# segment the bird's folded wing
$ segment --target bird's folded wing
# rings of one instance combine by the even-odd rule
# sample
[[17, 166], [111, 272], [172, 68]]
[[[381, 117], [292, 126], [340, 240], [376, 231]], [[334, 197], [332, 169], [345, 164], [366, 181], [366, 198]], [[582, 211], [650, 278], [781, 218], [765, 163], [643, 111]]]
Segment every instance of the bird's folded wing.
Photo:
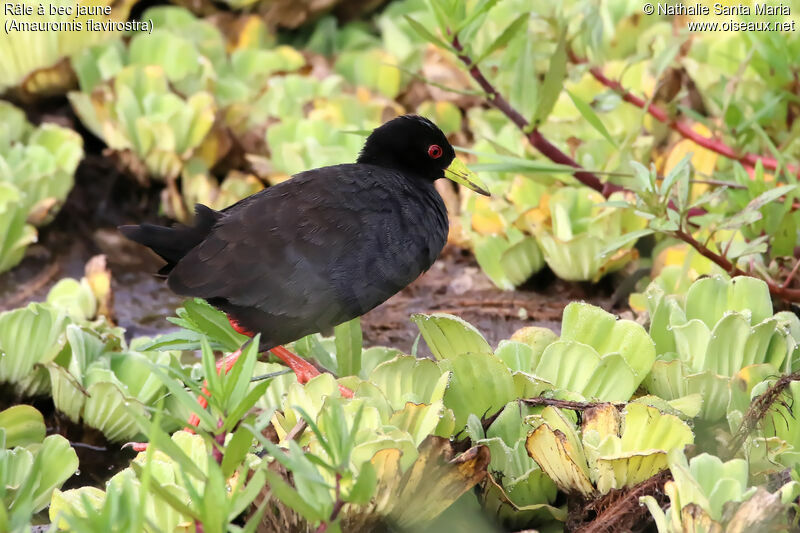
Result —
[[[331, 175], [326, 178], [339, 183], [313, 184], [313, 180], [288, 188], [274, 187], [229, 209], [203, 242], [190, 251], [175, 267], [169, 277], [170, 288], [180, 294], [205, 298], [223, 298], [237, 306], [255, 306], [272, 315], [294, 316], [311, 308], [340, 305], [341, 291], [337, 290], [344, 265], [353, 265], [353, 258], [347, 254], [362, 254], [363, 242], [359, 239], [364, 221], [368, 214], [387, 209], [381, 202], [361, 203], [353, 191], [346, 190], [352, 181], [345, 176]], [[349, 201], [344, 201], [340, 195], [350, 195]]]

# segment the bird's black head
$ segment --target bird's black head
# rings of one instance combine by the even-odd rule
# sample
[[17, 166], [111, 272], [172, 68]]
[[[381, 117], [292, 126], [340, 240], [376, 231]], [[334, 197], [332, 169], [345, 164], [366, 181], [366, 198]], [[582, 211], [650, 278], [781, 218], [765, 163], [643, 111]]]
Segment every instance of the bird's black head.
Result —
[[371, 164], [408, 172], [433, 180], [446, 176], [444, 172], [454, 159], [455, 153], [443, 132], [431, 120], [415, 115], [404, 115], [388, 121], [373, 131], [367, 139], [357, 161], [359, 163]]

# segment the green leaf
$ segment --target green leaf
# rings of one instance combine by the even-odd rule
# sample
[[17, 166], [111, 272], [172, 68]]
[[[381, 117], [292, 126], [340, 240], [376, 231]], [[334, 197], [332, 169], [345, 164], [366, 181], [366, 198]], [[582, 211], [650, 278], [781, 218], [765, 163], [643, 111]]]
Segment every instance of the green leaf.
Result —
[[667, 195], [676, 181], [680, 178], [684, 178], [688, 179], [689, 175], [689, 167], [693, 154], [689, 153], [684, 156], [678, 164], [673, 167], [664, 179], [661, 186], [660, 193], [663, 197]]
[[296, 353], [301, 356], [307, 358], [311, 358], [315, 360], [323, 367], [331, 372], [337, 372], [337, 363], [325, 347], [321, 344], [319, 334], [311, 334], [295, 342], [294, 345]]
[[417, 34], [418, 34], [424, 39], [436, 45], [437, 46], [446, 50], [450, 50], [452, 47], [441, 39], [432, 33], [422, 24], [408, 15], [404, 15], [405, 18]]
[[[47, 363], [54, 360], [66, 343], [65, 328], [72, 321], [62, 312], [46, 304], [32, 303], [26, 307], [4, 312], [0, 316], [0, 345], [3, 355], [0, 359], [0, 381], [14, 384], [18, 384], [34, 372], [34, 365]], [[34, 390], [30, 393], [40, 393], [47, 392]]]
[[571, 166], [558, 164], [540, 160], [533, 160], [521, 157], [476, 151], [462, 147], [455, 147], [457, 151], [470, 154], [477, 156], [481, 160], [489, 159], [497, 162], [476, 163], [472, 163], [468, 166], [476, 172], [484, 171], [531, 173], [562, 174], [574, 174], [577, 170]]
[[[292, 406], [293, 409], [297, 411], [315, 435], [319, 443], [323, 448], [328, 456], [328, 457], [334, 458], [334, 453], [330, 443], [317, 424], [314, 419], [310, 416], [306, 410], [299, 406]], [[337, 404], [340, 408], [340, 404]]]
[[[196, 521], [202, 520], [197, 511], [185, 503], [167, 487], [163, 486], [158, 483], [152, 483], [149, 488], [161, 499], [168, 505], [180, 513]], [[131, 466], [132, 470], [136, 473], [137, 477], [141, 478], [144, 474], [144, 470], [140, 464], [132, 461]]]
[[[191, 457], [181, 448], [178, 443], [160, 428], [154, 425], [150, 425], [148, 432], [149, 442], [151, 446], [167, 455], [171, 460], [175, 462], [182, 472], [192, 476], [196, 479], [201, 481], [205, 481], [206, 477], [204, 473]], [[198, 437], [179, 432], [174, 435], [185, 435], [191, 438], [196, 438]], [[144, 423], [147, 421], [143, 421], [139, 423]]]
[[773, 257], [792, 256], [796, 244], [797, 232], [797, 221], [793, 212], [788, 212], [783, 217], [776, 231], [773, 239], [771, 252]]
[[501, 261], [502, 254], [510, 247], [508, 242], [503, 236], [497, 235], [476, 235], [472, 237], [472, 247], [475, 258], [483, 271], [497, 287], [503, 290], [514, 290], [514, 284], [508, 277]]
[[361, 326], [359, 317], [339, 325], [334, 328], [337, 368], [339, 377], [358, 375], [361, 370], [362, 363], [361, 359], [363, 339]]
[[737, 213], [733, 216], [724, 220], [722, 224], [720, 224], [718, 229], [722, 230], [733, 229], [737, 229], [743, 226], [752, 224], [764, 218], [760, 211], [748, 209], [746, 209]]
[[[230, 431], [241, 419], [247, 411], [251, 409], [266, 392], [272, 382], [268, 380], [264, 380], [250, 390], [244, 398], [237, 404], [231, 410], [226, 417], [223, 427], [223, 431]], [[282, 370], [280, 373], [276, 372], [276, 376], [286, 374]]]
[[377, 387], [382, 392], [394, 411], [401, 411], [408, 401], [417, 404], [430, 404], [442, 399], [449, 378], [449, 374], [441, 370], [432, 360], [424, 358], [417, 358], [413, 356], [400, 355], [393, 360], [378, 365], [369, 376], [369, 382]]
[[441, 32], [446, 33], [450, 26], [450, 21], [455, 14], [449, 6], [442, 6], [447, 0], [432, 0], [428, 3], [432, 8]]
[[579, 393], [583, 393], [584, 389], [592, 378], [601, 362], [601, 358], [596, 349], [584, 343], [571, 340], [561, 339], [547, 346], [533, 372], [536, 377], [543, 379], [561, 389]]
[[[522, 39], [519, 45], [520, 51], [517, 59], [512, 68], [513, 72], [509, 94], [509, 99], [511, 106], [518, 110], [526, 119], [536, 113], [537, 93], [542, 90], [539, 86], [535, 65], [536, 61], [534, 39]], [[534, 127], [535, 123], [531, 122], [530, 127]], [[514, 43], [515, 48], [519, 40]]]
[[221, 378], [218, 373], [216, 366], [216, 362], [214, 354], [211, 349], [207, 337], [201, 338], [202, 364], [204, 372], [204, 376], [208, 384], [208, 389], [214, 398], [215, 403], [221, 400], [220, 396], [224, 394]]
[[495, 355], [503, 361], [509, 368], [513, 372], [530, 372], [533, 364], [534, 358], [539, 356], [541, 352], [535, 353], [532, 346], [523, 342], [512, 340], [502, 340], [495, 351]]
[[78, 467], [79, 463], [77, 455], [67, 439], [59, 435], [51, 435], [46, 437], [37, 451], [32, 470], [32, 475], [27, 478], [24, 485], [20, 488], [19, 493], [24, 495], [29, 488], [33, 497], [33, 505], [34, 511], [39, 511], [48, 505], [52, 492], [61, 485], [74, 474]]
[[488, 56], [506, 45], [522, 30], [527, 30], [530, 13], [527, 12], [520, 15], [513, 21], [509, 25], [477, 58], [472, 61], [472, 66], [476, 66]]
[[479, 0], [477, 4], [471, 9], [468, 16], [457, 25], [455, 33], [458, 34], [462, 29], [466, 28], [480, 17], [491, 9], [497, 4], [498, 0]]
[[761, 194], [749, 202], [745, 209], [748, 210], [757, 210], [784, 195], [797, 188], [797, 184], [786, 185], [771, 189]]
[[240, 426], [233, 434], [226, 446], [221, 464], [222, 472], [225, 478], [229, 478], [237, 468], [241, 465], [253, 442], [253, 436], [250, 430], [244, 426]]
[[453, 410], [456, 418], [456, 432], [465, 427], [470, 414], [474, 414], [482, 418], [492, 416], [515, 397], [515, 389], [513, 379], [510, 371], [502, 361], [491, 353], [465, 353], [439, 362], [442, 369], [453, 371], [453, 376], [443, 398], [445, 405]]
[[19, 446], [26, 446], [30, 444], [39, 443], [45, 438], [46, 430], [42, 414], [30, 405], [17, 405], [0, 412], [0, 429], [5, 430], [5, 447], [9, 449]]
[[153, 365], [151, 371], [169, 390], [172, 395], [184, 408], [198, 416], [203, 424], [210, 428], [216, 428], [216, 421], [206, 409], [202, 408], [192, 394], [184, 388], [183, 383], [168, 375], [161, 370], [157, 365]]
[[287, 483], [284, 480], [280, 475], [271, 470], [267, 470], [266, 473], [269, 485], [273, 493], [279, 500], [299, 513], [312, 524], [326, 517], [316, 508], [302, 498], [298, 492]]
[[[233, 516], [229, 515], [229, 522], [233, 522], [239, 514], [241, 514], [246, 508], [252, 504], [254, 505], [255, 496], [250, 496], [249, 492], [256, 489], [256, 493], [261, 491], [266, 485], [266, 470], [259, 470], [253, 476], [248, 484], [246, 489], [240, 494], [247, 505], [234, 507], [232, 511], [237, 513]], [[241, 533], [256, 533], [257, 529], [261, 524], [261, 519], [269, 504], [271, 503], [269, 498], [263, 498], [258, 506], [253, 513], [248, 516], [248, 520]], [[238, 510], [237, 507], [243, 507]]]
[[655, 192], [655, 183], [656, 177], [655, 173], [637, 161], [631, 161], [630, 164], [634, 171], [634, 178], [636, 182], [636, 187], [639, 192], [643, 192], [650, 191]]
[[534, 237], [527, 237], [512, 245], [505, 250], [500, 258], [500, 265], [506, 278], [514, 285], [521, 285], [533, 275], [541, 270], [545, 263], [543, 255]]
[[198, 502], [201, 508], [203, 526], [205, 532], [214, 533], [226, 533], [227, 509], [230, 501], [227, 497], [226, 481], [222, 474], [220, 466], [216, 462], [210, 455], [207, 463], [208, 479], [203, 488], [202, 500]]
[[535, 128], [547, 118], [553, 109], [563, 87], [564, 80], [566, 76], [567, 57], [566, 48], [566, 34], [562, 31], [555, 51], [551, 58], [549, 69], [545, 76], [543, 84], [540, 92], [535, 114], [532, 122]]
[[232, 352], [239, 348], [244, 342], [248, 340], [247, 336], [237, 333], [230, 324], [225, 314], [211, 306], [203, 300], [197, 298], [188, 300], [183, 303], [183, 313], [178, 309], [178, 313], [181, 318], [187, 318], [197, 327], [196, 331], [206, 334], [213, 340], [218, 342], [224, 347], [226, 351]]
[[377, 486], [377, 473], [374, 465], [369, 461], [362, 464], [360, 471], [356, 480], [350, 491], [345, 498], [345, 501], [357, 505], [366, 505], [371, 499]]
[[587, 122], [591, 125], [616, 148], [617, 144], [608, 131], [592, 107], [570, 91], [566, 89], [566, 92], [573, 102], [575, 106]]
[[753, 113], [748, 115], [743, 121], [736, 126], [737, 131], [747, 131], [750, 125], [756, 123], [764, 116], [771, 111], [777, 105], [783, 101], [785, 97], [783, 93], [778, 93], [765, 102], [761, 100]]
[[482, 425], [480, 420], [474, 413], [470, 413], [467, 419], [466, 428], [466, 432], [472, 443], [476, 443], [485, 438], [485, 433]]
[[491, 348], [488, 343], [476, 328], [459, 317], [443, 313], [436, 313], [429, 315], [419, 313], [412, 315], [411, 319], [419, 328], [433, 355], [438, 359], [447, 359], [466, 353], [491, 353]]
[[644, 228], [645, 229], [636, 230], [631, 232], [625, 233], [611, 242], [599, 252], [601, 256], [606, 256], [611, 254], [631, 242], [654, 233], [654, 229]]
[[360, 404], [351, 426], [348, 422], [348, 417], [344, 410], [342, 398], [327, 398], [319, 414], [318, 419], [320, 435], [323, 435], [327, 445], [326, 450], [335, 467], [340, 471], [346, 468], [349, 462], [352, 449], [354, 435], [358, 430], [357, 426], [360, 422], [363, 410], [364, 404]]
[[[239, 405], [248, 393], [250, 380], [253, 375], [258, 355], [257, 353], [260, 340], [260, 334], [258, 334], [244, 349], [228, 373], [222, 376], [223, 385], [222, 398], [226, 411], [229, 411]], [[252, 405], [246, 408], [249, 409]]]
[[174, 350], [185, 351], [192, 351], [200, 349], [200, 340], [203, 334], [185, 329], [172, 333], [160, 335], [148, 343], [139, 348], [143, 351], [170, 351]]

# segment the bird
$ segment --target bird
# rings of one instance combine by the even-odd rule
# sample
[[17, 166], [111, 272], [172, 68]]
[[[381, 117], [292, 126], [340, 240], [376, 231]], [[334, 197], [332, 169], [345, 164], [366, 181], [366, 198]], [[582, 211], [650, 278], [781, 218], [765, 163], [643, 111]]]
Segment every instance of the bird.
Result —
[[[457, 157], [445, 134], [429, 119], [416, 115], [401, 115], [382, 124], [369, 134], [355, 162], [306, 170], [218, 211], [197, 203], [193, 224], [169, 227], [147, 224], [119, 226], [119, 231], [129, 239], [150, 248], [167, 262], [159, 273], [166, 276], [168, 288], [179, 295], [201, 298], [226, 314], [235, 330], [250, 336], [260, 333], [259, 352], [270, 351], [294, 370], [301, 384], [320, 372], [315, 367], [282, 346], [312, 333], [323, 332], [366, 313], [399, 292], [431, 267], [445, 245], [449, 229], [446, 207], [433, 182], [444, 177], [488, 197], [486, 186]], [[227, 359], [224, 364], [228, 369], [233, 363]]]

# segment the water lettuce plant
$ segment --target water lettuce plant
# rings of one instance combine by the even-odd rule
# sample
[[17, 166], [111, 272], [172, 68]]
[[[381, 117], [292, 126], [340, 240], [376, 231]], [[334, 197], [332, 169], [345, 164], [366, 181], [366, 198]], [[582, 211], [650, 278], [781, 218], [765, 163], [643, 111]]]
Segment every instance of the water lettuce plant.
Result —
[[23, 111], [4, 101], [0, 101], [0, 120], [5, 124], [5, 131], [0, 136], [0, 237], [0, 272], [10, 269], [21, 261], [28, 245], [36, 241], [37, 235], [36, 227], [48, 223], [58, 211], [72, 188], [76, 169], [83, 156], [83, 140], [77, 132], [48, 122], [36, 127], [28, 122]]
[[508, 403], [485, 431], [477, 415], [471, 415], [466, 430], [472, 442], [487, 446], [491, 453], [488, 476], [479, 499], [484, 510], [508, 527], [525, 527], [534, 524], [545, 524], [554, 520], [562, 522], [566, 520], [565, 508], [555, 506], [558, 490], [556, 485], [531, 457], [526, 448], [527, 435], [533, 428], [525, 421], [532, 415], [540, 412], [541, 408], [528, 406], [515, 400]]
[[[110, 525], [115, 518], [135, 530], [149, 532], [189, 529], [198, 518], [210, 531], [224, 531], [220, 527], [242, 512], [255, 496], [264, 478], [263, 469], [245, 485], [247, 465], [235, 465], [242, 468], [230, 485], [211, 455], [210, 449], [201, 436], [179, 431], [164, 440], [163, 448], [137, 454], [129, 467], [114, 475], [105, 485], [105, 490], [90, 486], [54, 492], [49, 511], [50, 520], [61, 530], [87, 529], [94, 523]], [[151, 490], [144, 490], [142, 477], [145, 470], [152, 477], [147, 481]], [[160, 488], [156, 490], [151, 483], [157, 484]], [[200, 494], [207, 498], [198, 500]]]
[[78, 468], [78, 458], [67, 439], [60, 435], [45, 436], [46, 432], [45, 422], [40, 412], [28, 405], [19, 404], [0, 412], [0, 503], [0, 527], [4, 531], [23, 531], [30, 527], [30, 515], [45, 508], [49, 503], [51, 496]]
[[[494, 199], [471, 197], [466, 201], [464, 223], [469, 236], [470, 244], [481, 267], [498, 287], [508, 289], [521, 284], [546, 264], [562, 279], [573, 281], [597, 280], [607, 274], [618, 270], [637, 257], [638, 253], [633, 247], [636, 239], [629, 239], [625, 245], [606, 255], [606, 248], [624, 236], [644, 228], [644, 221], [630, 210], [604, 205], [603, 196], [587, 188], [575, 187], [547, 187], [521, 174], [509, 180], [496, 182], [495, 191], [505, 191], [504, 198]], [[474, 168], [483, 168], [479, 162]]]
[[[391, 523], [401, 527], [411, 527], [431, 520], [483, 478], [489, 459], [489, 451], [480, 445], [457, 455], [448, 439], [454, 428], [453, 412], [443, 406], [443, 395], [450, 375], [437, 369], [436, 365], [407, 356], [400, 356], [375, 367], [368, 380], [358, 385], [353, 400], [341, 399], [335, 382], [330, 376], [322, 375], [311, 380], [306, 387], [293, 384], [272, 421], [280, 443], [289, 447], [290, 455], [295, 455], [296, 445], [306, 445], [317, 466], [311, 466], [319, 483], [332, 487], [339, 483], [342, 490], [356, 490], [365, 478], [373, 478], [372, 484], [361, 506], [346, 506], [342, 512], [343, 524]], [[335, 502], [335, 494], [326, 489], [327, 496], [316, 498], [311, 505], [319, 506], [318, 519], [326, 518]], [[302, 513], [302, 508], [291, 499], [279, 497], [283, 503]], [[309, 427], [297, 434], [298, 424]], [[295, 482], [297, 491], [301, 494], [304, 487]], [[334, 465], [341, 465], [339, 475]]]
[[183, 165], [194, 153], [213, 125], [216, 108], [212, 95], [203, 90], [183, 99], [169, 88], [166, 72], [159, 66], [132, 66], [122, 69], [114, 78], [112, 83], [102, 84], [95, 88], [91, 94], [75, 92], [70, 93], [70, 101], [84, 124], [97, 136], [103, 138], [111, 149], [129, 154], [132, 160], [126, 163], [133, 168], [140, 168], [138, 173], [143, 179], [148, 175], [165, 180], [175, 180], [179, 175]]
[[[412, 317], [441, 368], [451, 370], [453, 374], [444, 397], [445, 403], [456, 415], [456, 429], [464, 427], [472, 442], [487, 445], [492, 452], [488, 478], [480, 497], [482, 507], [510, 527], [524, 527], [531, 524], [566, 519], [564, 510], [554, 506], [556, 498], [556, 482], [526, 448], [532, 428], [529, 422], [542, 409], [527, 406], [518, 399], [541, 396], [577, 400], [628, 401], [647, 374], [655, 358], [654, 344], [642, 326], [627, 320], [619, 320], [602, 309], [583, 303], [571, 303], [564, 310], [561, 337], [546, 328], [529, 327], [520, 330], [493, 349], [474, 327], [455, 316], [443, 314], [416, 315]], [[485, 430], [480, 419], [492, 420]], [[641, 404], [633, 409], [657, 409]]]
[[658, 284], [652, 284], [646, 292], [650, 323], [650, 333], [656, 346], [657, 358], [645, 383], [649, 392], [670, 401], [696, 392], [703, 396], [702, 418], [712, 423], [724, 417], [731, 403], [733, 382], [750, 383], [745, 393], [749, 400], [749, 390], [757, 383], [747, 375], [765, 376], [791, 371], [797, 354], [798, 341], [792, 333], [798, 331], [798, 318], [790, 312], [774, 313], [767, 285], [763, 281], [748, 277], [726, 278], [715, 276], [695, 281], [686, 293], [685, 301], [674, 295], [666, 295]]
[[146, 338], [133, 339], [129, 345], [124, 339], [124, 331], [111, 325], [106, 318], [87, 311], [98, 308], [96, 296], [85, 277], [82, 281], [64, 279], [49, 292], [47, 302], [36, 303], [0, 314], [0, 348], [4, 355], [0, 360], [0, 382], [8, 383], [17, 395], [24, 397], [51, 394], [56, 409], [76, 423], [84, 423], [99, 430], [111, 441], [129, 440], [142, 432], [134, 414], [148, 418], [148, 408], [161, 399], [165, 391], [162, 383], [150, 374], [150, 363], [165, 365], [178, 364], [175, 352], [149, 352], [138, 348], [149, 342]]
[[[630, 209], [605, 206], [603, 196], [589, 188], [563, 187], [540, 199], [539, 205], [526, 213], [521, 222], [536, 238], [546, 263], [562, 279], [574, 281], [585, 280], [596, 281], [606, 274], [619, 269], [639, 255], [634, 248], [635, 239], [631, 239], [612, 254], [606, 256], [605, 249], [613, 242], [644, 227], [646, 222]], [[622, 198], [620, 194], [610, 196], [609, 201], [613, 202]]]
[[352, 133], [373, 129], [387, 117], [402, 113], [403, 108], [391, 100], [380, 98], [361, 87], [354, 91], [341, 76], [333, 75], [321, 79], [308, 73], [308, 61], [299, 51], [287, 45], [278, 46], [259, 17], [248, 17], [239, 34], [222, 30], [182, 8], [161, 6], [147, 10], [143, 16], [157, 25], [153, 33], [134, 35], [129, 42], [115, 41], [88, 49], [71, 60], [82, 89], [68, 94], [73, 109], [89, 130], [105, 141], [122, 167], [144, 184], [151, 178], [167, 183], [161, 204], [166, 215], [185, 222], [191, 219], [195, 202], [222, 208], [263, 188], [262, 180], [274, 184], [301, 170], [354, 160], [364, 139]]
[[[163, 365], [151, 364], [152, 372], [170, 391], [177, 401], [199, 416], [201, 423], [196, 435], [180, 431], [169, 437], [154, 421], [146, 431], [150, 443], [128, 468], [110, 480], [103, 491], [90, 487], [54, 493], [50, 519], [64, 529], [77, 522], [104, 520], [114, 499], [127, 490], [138, 494], [141, 509], [132, 513], [149, 530], [167, 529], [202, 522], [205, 528], [222, 527], [250, 505], [270, 512], [252, 512], [247, 521], [274, 527], [278, 524], [298, 523], [316, 527], [325, 522], [350, 527], [387, 523], [409, 526], [431, 520], [484, 477], [489, 452], [482, 445], [457, 455], [448, 439], [433, 434], [452, 435], [454, 417], [441, 405], [448, 374], [442, 374], [431, 361], [429, 365], [407, 356], [379, 364], [371, 373], [371, 381], [361, 382], [353, 399], [341, 398], [335, 379], [329, 374], [321, 374], [304, 386], [294, 383], [278, 403], [253, 415], [247, 412], [273, 385], [273, 375], [247, 386], [256, 367], [256, 348], [252, 343], [229, 372], [208, 380], [209, 410], [202, 409], [184, 385], [197, 392], [199, 384], [181, 369], [166, 370]], [[214, 373], [214, 356], [206, 337], [202, 337], [202, 367]], [[148, 474], [163, 488], [141, 492]], [[412, 383], [413, 396], [394, 397], [404, 383]], [[88, 496], [89, 508], [76, 506]], [[146, 420], [133, 412], [132, 416], [147, 426]], [[158, 412], [155, 417], [176, 415]], [[168, 513], [158, 510], [166, 504]]]
[[669, 453], [669, 466], [673, 479], [665, 484], [664, 490], [671, 503], [664, 511], [653, 496], [646, 496], [641, 499], [653, 516], [659, 533], [676, 533], [686, 531], [731, 531], [753, 528], [760, 530], [785, 527], [789, 521], [790, 504], [800, 493], [800, 486], [795, 480], [785, 484], [773, 494], [761, 487], [749, 486], [747, 462], [743, 459], [733, 459], [725, 463], [717, 457], [704, 453], [687, 460], [684, 454], [677, 451]]
[[[93, 3], [91, 7], [110, 7], [110, 15], [100, 14], [77, 14], [75, 4], [66, 0], [53, 0], [42, 13], [37, 11], [30, 14], [15, 13], [8, 9], [0, 13], [0, 23], [5, 30], [0, 38], [0, 70], [3, 74], [0, 80], [0, 92], [13, 91], [25, 98], [62, 94], [71, 88], [74, 83], [74, 76], [68, 61], [69, 57], [95, 44], [117, 37], [117, 32], [100, 27], [93, 27], [91, 31], [86, 26], [90, 19], [97, 22], [119, 21], [127, 19], [133, 1], [113, 2], [100, 1]], [[64, 24], [65, 31], [37, 31], [25, 25]], [[65, 14], [57, 14], [59, 9]]]
[[[561, 338], [545, 328], [524, 328], [506, 341], [502, 341], [493, 354], [502, 364], [496, 375], [506, 375], [513, 381], [516, 397], [521, 398], [537, 396], [545, 391], [578, 399], [595, 399], [603, 401], [627, 401], [646, 377], [655, 359], [655, 346], [644, 328], [631, 320], [619, 320], [608, 312], [590, 304], [573, 302], [566, 307], [563, 314]], [[453, 358], [467, 354], [492, 353], [491, 348], [475, 328], [452, 316], [435, 314], [412, 316], [435, 357], [442, 359]], [[506, 403], [502, 402], [497, 409]]]
[[120, 345], [120, 339], [113, 336], [104, 337], [92, 331], [71, 324], [66, 327], [67, 342], [64, 351], [53, 361], [45, 365], [50, 377], [51, 394], [56, 408], [74, 422], [82, 422], [101, 431], [109, 441], [126, 441], [135, 437], [143, 431], [136, 419], [130, 415], [132, 411], [142, 416], [147, 416], [149, 406], [154, 405], [166, 392], [164, 386], [150, 371], [150, 364], [169, 366], [176, 355], [164, 352], [141, 352], [137, 348], [149, 339], [137, 339], [129, 346]]
[[681, 451], [685, 445], [693, 443], [694, 435], [687, 424], [674, 415], [660, 413], [659, 409], [636, 403], [629, 403], [620, 413], [614, 405], [601, 404], [584, 412], [580, 430], [565, 412], [550, 406], [544, 408], [541, 413], [532, 417], [533, 432], [528, 436], [526, 447], [531, 456], [562, 490], [588, 497], [607, 493], [612, 489], [629, 488], [647, 479], [668, 467], [667, 456], [671, 450]]
[[800, 383], [784, 377], [777, 379], [771, 376], [755, 384], [762, 376], [753, 374], [745, 376], [749, 381], [741, 380], [737, 385], [738, 393], [734, 395], [727, 415], [730, 431], [741, 440], [743, 454], [750, 466], [751, 475], [763, 477], [773, 475], [775, 471], [784, 468], [794, 472], [795, 478], [800, 464], [800, 449], [798, 445], [800, 433], [800, 425], [797, 418], [799, 409], [796, 402], [800, 396]]

